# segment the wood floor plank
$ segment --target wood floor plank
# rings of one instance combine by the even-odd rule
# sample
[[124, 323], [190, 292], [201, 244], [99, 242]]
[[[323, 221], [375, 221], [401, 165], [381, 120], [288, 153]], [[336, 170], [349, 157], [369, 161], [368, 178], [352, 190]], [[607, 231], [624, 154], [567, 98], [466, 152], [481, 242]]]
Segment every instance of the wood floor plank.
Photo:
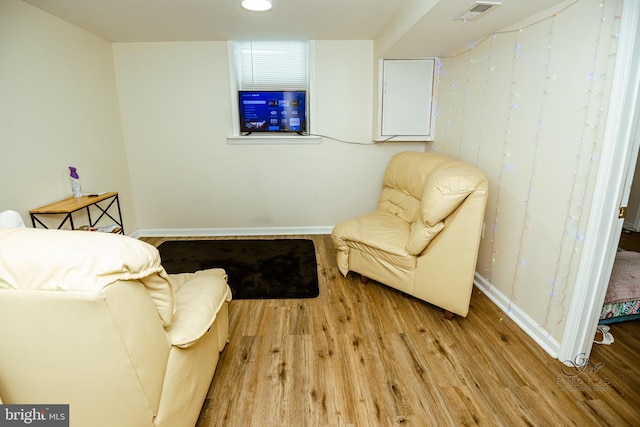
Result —
[[[564, 368], [558, 360], [553, 359], [479, 291], [473, 291], [469, 316], [445, 320], [441, 309], [373, 281], [363, 285], [355, 273], [343, 278], [337, 269], [334, 250], [330, 236], [271, 236], [275, 238], [311, 238], [317, 251], [320, 294], [317, 298], [293, 300], [235, 300], [230, 303], [230, 340], [222, 355], [196, 427], [369, 426], [556, 426], [635, 426], [640, 412], [640, 322], [610, 325], [616, 341], [610, 346], [595, 346], [587, 367], [579, 372]], [[167, 238], [143, 238], [156, 247]]]

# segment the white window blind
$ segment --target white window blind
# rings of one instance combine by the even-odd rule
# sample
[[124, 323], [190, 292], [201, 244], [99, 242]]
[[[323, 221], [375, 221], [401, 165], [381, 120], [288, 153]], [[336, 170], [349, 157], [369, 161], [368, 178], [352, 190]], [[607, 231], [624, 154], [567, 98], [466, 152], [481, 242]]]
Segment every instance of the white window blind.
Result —
[[238, 84], [238, 90], [308, 90], [308, 43], [292, 41], [242, 41], [235, 43], [235, 49]]

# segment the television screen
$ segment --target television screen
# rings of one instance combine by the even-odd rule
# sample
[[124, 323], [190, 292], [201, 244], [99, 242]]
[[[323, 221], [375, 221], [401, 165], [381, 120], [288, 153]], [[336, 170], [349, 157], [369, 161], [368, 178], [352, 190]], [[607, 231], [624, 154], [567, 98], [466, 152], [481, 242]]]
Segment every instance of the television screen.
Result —
[[307, 131], [306, 106], [306, 91], [239, 91], [239, 109], [240, 133], [267, 132], [293, 132], [302, 133]]

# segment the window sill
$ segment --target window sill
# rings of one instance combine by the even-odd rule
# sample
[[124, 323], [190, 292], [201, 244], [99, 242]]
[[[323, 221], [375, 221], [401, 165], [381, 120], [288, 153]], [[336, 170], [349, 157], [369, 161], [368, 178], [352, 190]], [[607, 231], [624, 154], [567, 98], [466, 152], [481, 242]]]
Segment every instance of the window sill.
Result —
[[247, 135], [245, 136], [231, 136], [227, 137], [227, 141], [229, 144], [240, 145], [264, 145], [287, 144], [299, 145], [302, 144], [318, 144], [322, 142], [322, 138], [318, 136], [306, 135], [305, 136], [299, 135]]

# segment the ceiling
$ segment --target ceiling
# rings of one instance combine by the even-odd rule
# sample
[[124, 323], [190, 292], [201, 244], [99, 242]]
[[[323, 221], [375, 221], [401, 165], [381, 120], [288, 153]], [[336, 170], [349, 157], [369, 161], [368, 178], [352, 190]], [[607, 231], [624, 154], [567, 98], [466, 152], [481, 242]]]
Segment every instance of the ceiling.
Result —
[[240, 0], [22, 0], [32, 5], [113, 42], [211, 41], [216, 40], [375, 40], [383, 36], [385, 49], [378, 56], [396, 57], [439, 56], [559, 3], [567, 2], [562, 0], [498, 0], [503, 4], [473, 23], [453, 20], [473, 4], [475, 0], [273, 0], [273, 8], [266, 12], [249, 12], [240, 7]]

